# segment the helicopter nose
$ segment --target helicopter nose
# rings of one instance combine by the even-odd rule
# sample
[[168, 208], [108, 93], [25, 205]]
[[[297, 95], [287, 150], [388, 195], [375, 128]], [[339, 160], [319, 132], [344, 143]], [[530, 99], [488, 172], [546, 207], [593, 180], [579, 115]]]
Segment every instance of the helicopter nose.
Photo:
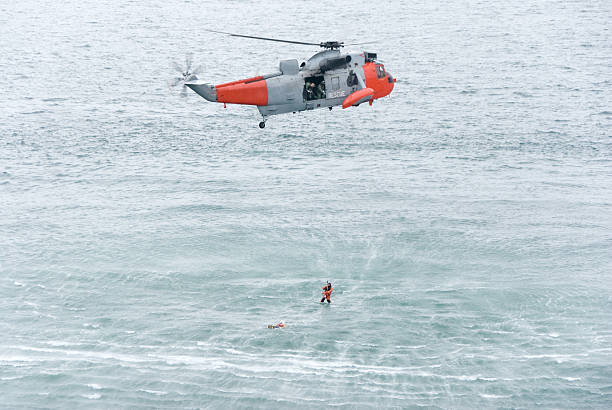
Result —
[[387, 77], [388, 83], [387, 88], [388, 90], [387, 95], [391, 93], [393, 91], [396, 80], [391, 74], [387, 72]]

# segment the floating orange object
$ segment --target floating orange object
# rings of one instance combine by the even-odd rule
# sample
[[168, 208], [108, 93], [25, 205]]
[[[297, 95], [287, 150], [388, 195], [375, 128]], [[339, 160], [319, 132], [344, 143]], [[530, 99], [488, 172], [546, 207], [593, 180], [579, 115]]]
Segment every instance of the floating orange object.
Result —
[[359, 90], [352, 93], [343, 101], [342, 106], [343, 109], [347, 108], [351, 106], [359, 104], [366, 101], [371, 100], [374, 94], [374, 90], [371, 88], [366, 88]]

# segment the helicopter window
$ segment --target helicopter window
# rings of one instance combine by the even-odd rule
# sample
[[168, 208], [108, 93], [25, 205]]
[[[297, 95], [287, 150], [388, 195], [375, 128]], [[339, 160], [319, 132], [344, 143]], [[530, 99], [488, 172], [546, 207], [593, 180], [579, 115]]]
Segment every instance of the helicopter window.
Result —
[[340, 86], [339, 83], [339, 77], [332, 77], [331, 81], [332, 83], [332, 90], [338, 90]]
[[303, 96], [306, 101], [322, 99], [326, 99], [326, 89], [323, 75], [322, 76], [309, 77], [305, 78], [305, 82], [303, 92]]
[[382, 65], [377, 65], [376, 67], [377, 73], [377, 77], [379, 78], [383, 78], [385, 77], [385, 73], [384, 68]]
[[349, 74], [348, 78], [347, 76], [347, 86], [352, 87], [352, 86], [356, 86], [358, 83], [357, 75], [352, 71]]

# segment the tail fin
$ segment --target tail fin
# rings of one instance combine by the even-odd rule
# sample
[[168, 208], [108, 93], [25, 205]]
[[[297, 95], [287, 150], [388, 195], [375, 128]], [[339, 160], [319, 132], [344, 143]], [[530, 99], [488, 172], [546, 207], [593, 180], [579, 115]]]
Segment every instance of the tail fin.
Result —
[[205, 99], [212, 102], [217, 102], [217, 93], [216, 89], [213, 85], [205, 83], [200, 80], [194, 81], [186, 82], [185, 85], [190, 88], [199, 95]]

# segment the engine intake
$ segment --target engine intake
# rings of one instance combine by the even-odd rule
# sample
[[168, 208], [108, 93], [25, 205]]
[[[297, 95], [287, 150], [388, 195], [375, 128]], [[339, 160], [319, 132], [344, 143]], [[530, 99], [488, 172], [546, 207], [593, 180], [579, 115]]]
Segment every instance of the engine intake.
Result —
[[351, 61], [351, 56], [344, 57], [335, 57], [326, 59], [321, 61], [319, 64], [320, 71], [324, 73], [324, 72], [339, 68], [344, 67]]

